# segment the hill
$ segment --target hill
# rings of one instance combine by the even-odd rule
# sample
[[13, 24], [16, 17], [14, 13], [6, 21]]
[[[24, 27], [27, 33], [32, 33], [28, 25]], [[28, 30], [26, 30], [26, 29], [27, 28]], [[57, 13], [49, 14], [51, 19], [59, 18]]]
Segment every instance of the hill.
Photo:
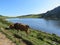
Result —
[[53, 19], [60, 19], [60, 6], [57, 7], [52, 10], [46, 12], [43, 16], [45, 18], [46, 18], [50, 19], [48, 18]]
[[57, 7], [52, 10], [45, 12], [47, 13], [37, 14], [33, 14], [21, 16], [16, 16], [19, 18], [41, 18], [52, 19], [60, 19], [60, 6]]
[[30, 15], [18, 16], [16, 17], [20, 18], [42, 18], [42, 14], [28, 14]]

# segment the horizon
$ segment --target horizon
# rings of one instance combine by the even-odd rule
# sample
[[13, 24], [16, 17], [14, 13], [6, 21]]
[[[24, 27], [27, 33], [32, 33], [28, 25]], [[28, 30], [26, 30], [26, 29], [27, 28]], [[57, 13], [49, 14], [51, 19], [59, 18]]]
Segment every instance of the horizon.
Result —
[[31, 14], [39, 14], [44, 13], [57, 7], [60, 6], [60, 0], [0, 0], [0, 15], [7, 16], [13, 16], [11, 17], [15, 16], [19, 16]]

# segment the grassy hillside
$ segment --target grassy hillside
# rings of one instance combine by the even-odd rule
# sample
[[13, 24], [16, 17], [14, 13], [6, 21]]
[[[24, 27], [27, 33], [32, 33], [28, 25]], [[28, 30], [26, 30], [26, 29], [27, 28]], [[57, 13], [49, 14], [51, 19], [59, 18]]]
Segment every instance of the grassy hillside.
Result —
[[[54, 34], [49, 34], [41, 31], [35, 30], [30, 28], [29, 30], [31, 31], [29, 35], [26, 35], [26, 33], [21, 31], [17, 31], [14, 29], [6, 30], [5, 27], [8, 27], [11, 23], [4, 20], [5, 19], [0, 18], [0, 32], [1, 32], [7, 36], [7, 38], [8, 38], [14, 42], [15, 43], [17, 44], [15, 45], [60, 45], [60, 37]], [[4, 29], [1, 29], [2, 28]], [[17, 32], [18, 32], [18, 33], [17, 34]]]
[[57, 7], [51, 10], [46, 12], [43, 16], [43, 18], [50, 19], [60, 19], [60, 6]]
[[41, 18], [42, 16], [42, 14], [30, 14], [30, 15], [18, 16], [16, 17], [21, 18]]

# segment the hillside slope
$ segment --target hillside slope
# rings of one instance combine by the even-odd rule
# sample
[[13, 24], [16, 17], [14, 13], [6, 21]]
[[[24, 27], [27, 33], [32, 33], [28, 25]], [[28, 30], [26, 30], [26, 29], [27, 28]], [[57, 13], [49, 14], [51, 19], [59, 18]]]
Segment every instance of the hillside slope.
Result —
[[45, 18], [57, 19], [60, 19], [60, 6], [57, 7], [52, 10], [46, 12], [43, 16]]

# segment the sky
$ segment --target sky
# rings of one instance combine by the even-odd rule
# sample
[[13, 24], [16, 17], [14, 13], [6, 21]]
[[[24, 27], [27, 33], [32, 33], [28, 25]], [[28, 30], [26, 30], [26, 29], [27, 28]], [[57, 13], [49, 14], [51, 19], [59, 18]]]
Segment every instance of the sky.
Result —
[[60, 0], [0, 0], [0, 15], [9, 16], [19, 16], [31, 14], [37, 14], [44, 13], [55, 8], [56, 7], [60, 6]]

